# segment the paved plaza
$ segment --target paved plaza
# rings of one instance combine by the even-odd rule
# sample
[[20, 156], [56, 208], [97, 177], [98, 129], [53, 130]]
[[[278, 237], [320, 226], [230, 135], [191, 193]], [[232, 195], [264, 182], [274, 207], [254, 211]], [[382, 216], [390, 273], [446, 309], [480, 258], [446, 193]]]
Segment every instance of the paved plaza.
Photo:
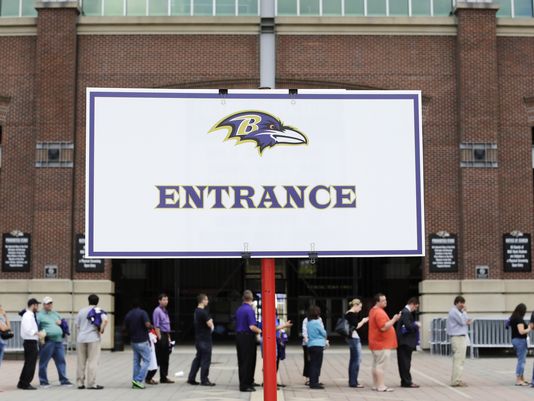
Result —
[[[510, 400], [517, 401], [534, 399], [534, 388], [514, 386], [515, 357], [509, 356], [466, 360], [464, 379], [470, 387], [457, 389], [448, 386], [451, 366], [450, 357], [433, 356], [426, 352], [414, 353], [412, 373], [415, 382], [422, 386], [418, 389], [400, 389], [395, 354], [388, 369], [386, 384], [396, 390], [392, 393], [378, 393], [371, 390], [371, 354], [365, 349], [359, 378], [365, 389], [352, 389], [347, 386], [348, 347], [336, 346], [326, 350], [321, 379], [327, 390], [309, 390], [302, 377], [302, 356], [301, 347], [288, 347], [287, 359], [280, 364], [279, 382], [288, 385], [278, 393], [278, 401], [333, 400], [339, 401], [352, 400], [419, 400], [430, 401], [453, 400]], [[171, 357], [170, 373], [176, 384], [151, 386], [145, 390], [131, 390], [130, 385], [132, 352], [103, 352], [97, 382], [106, 388], [99, 392], [59, 387], [53, 361], [49, 367], [49, 377], [54, 385], [50, 388], [33, 391], [22, 391], [15, 388], [23, 361], [5, 360], [0, 368], [0, 400], [33, 401], [69, 401], [73, 400], [110, 401], [154, 400], [223, 401], [247, 400], [254, 401], [263, 399], [261, 388], [256, 393], [239, 393], [235, 349], [230, 346], [215, 346], [209, 378], [218, 385], [213, 388], [191, 386], [185, 383], [189, 367], [194, 354], [194, 347], [178, 347]], [[68, 377], [74, 382], [76, 357], [73, 352], [68, 357]], [[258, 351], [258, 366], [256, 372], [256, 381], [261, 383], [261, 359]], [[534, 360], [530, 357], [527, 361], [526, 377], [530, 377]], [[37, 373], [33, 384], [38, 385]], [[174, 376], [181, 371], [185, 376]]]

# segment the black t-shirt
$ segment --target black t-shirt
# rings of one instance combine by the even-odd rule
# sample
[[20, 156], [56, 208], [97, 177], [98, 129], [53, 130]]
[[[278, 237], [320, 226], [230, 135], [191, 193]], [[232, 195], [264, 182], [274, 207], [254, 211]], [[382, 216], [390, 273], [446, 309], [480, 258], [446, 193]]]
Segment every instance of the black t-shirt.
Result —
[[124, 325], [130, 337], [131, 342], [138, 343], [145, 342], [149, 340], [148, 334], [148, 330], [145, 323], [150, 322], [147, 312], [140, 308], [134, 308], [127, 313], [124, 320]]
[[522, 324], [525, 330], [527, 326], [523, 319], [516, 318], [512, 318], [510, 321], [510, 325], [512, 332], [512, 338], [521, 338], [525, 339], [527, 336], [527, 334], [521, 335], [518, 330], [517, 326], [519, 325], [517, 324]]
[[211, 318], [207, 310], [197, 307], [194, 314], [194, 325], [196, 337], [196, 341], [211, 341], [211, 330], [207, 323]]
[[345, 314], [345, 317], [349, 324], [351, 332], [350, 334], [352, 334], [352, 330], [355, 330], [358, 323], [358, 314], [357, 314], [353, 312], [349, 312]]

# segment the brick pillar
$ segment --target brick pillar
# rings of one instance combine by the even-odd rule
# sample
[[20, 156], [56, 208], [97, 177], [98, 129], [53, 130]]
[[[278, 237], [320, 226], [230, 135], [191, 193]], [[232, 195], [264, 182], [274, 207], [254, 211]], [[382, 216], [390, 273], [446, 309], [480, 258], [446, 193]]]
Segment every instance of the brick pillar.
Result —
[[[45, 1], [38, 3], [36, 59], [36, 105], [37, 125], [36, 144], [38, 148], [44, 144], [72, 144], [74, 140], [76, 99], [77, 34], [76, 28], [79, 11], [77, 2], [63, 1]], [[44, 265], [57, 265], [59, 269], [59, 278], [71, 278], [71, 268], [73, 261], [72, 205], [73, 201], [73, 166], [66, 164], [59, 166], [39, 166], [39, 161], [48, 157], [48, 153], [37, 151], [36, 162], [34, 209], [35, 213], [32, 260], [34, 278], [42, 278]], [[71, 158], [73, 150], [61, 152], [60, 159]]]
[[[498, 144], [498, 108], [499, 100], [497, 58], [496, 13], [499, 8], [496, 4], [485, 2], [458, 2], [455, 12], [458, 21], [457, 50], [458, 115], [459, 141], [464, 144]], [[460, 197], [461, 231], [459, 236], [460, 244], [460, 258], [461, 279], [475, 278], [475, 265], [487, 265], [490, 269], [490, 278], [500, 278], [502, 269], [500, 258], [501, 238], [502, 234], [499, 227], [499, 180], [497, 167], [461, 167], [460, 178]]]

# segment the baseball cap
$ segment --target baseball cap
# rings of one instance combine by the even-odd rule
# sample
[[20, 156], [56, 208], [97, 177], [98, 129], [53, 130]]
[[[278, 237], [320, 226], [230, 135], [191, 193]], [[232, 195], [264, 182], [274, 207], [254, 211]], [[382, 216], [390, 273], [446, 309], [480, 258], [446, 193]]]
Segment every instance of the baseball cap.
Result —
[[43, 303], [44, 304], [48, 304], [53, 302], [53, 299], [52, 298], [47, 296], [48, 297], [44, 297], [43, 300], [42, 304]]
[[40, 304], [42, 303], [38, 301], [34, 298], [30, 298], [32, 299], [29, 299], [27, 304], [28, 306], [29, 307], [35, 304]]

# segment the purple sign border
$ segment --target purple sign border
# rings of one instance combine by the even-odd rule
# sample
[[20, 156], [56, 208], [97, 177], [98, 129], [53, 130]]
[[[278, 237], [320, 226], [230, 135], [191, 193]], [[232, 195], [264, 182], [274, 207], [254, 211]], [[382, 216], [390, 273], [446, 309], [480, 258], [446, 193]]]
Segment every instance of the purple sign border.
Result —
[[[412, 100], [414, 112], [415, 154], [416, 205], [417, 213], [417, 248], [410, 250], [370, 250], [348, 251], [317, 251], [318, 256], [328, 256], [332, 257], [339, 256], [423, 256], [422, 238], [423, 240], [422, 215], [421, 182], [420, 139], [419, 118], [419, 94], [413, 94], [308, 94], [265, 94], [227, 93], [225, 99], [285, 99], [289, 100], [308, 99], [322, 100], [327, 99], [407, 100]], [[95, 139], [94, 135], [95, 101], [97, 97], [137, 98], [221, 98], [219, 93], [183, 93], [161, 92], [105, 92], [91, 91], [89, 98], [89, 202], [88, 220], [89, 228], [88, 232], [89, 246], [87, 250], [88, 256], [99, 257], [160, 257], [164, 258], [171, 257], [241, 257], [244, 251], [210, 252], [146, 252], [141, 251], [133, 252], [94, 252], [94, 157]], [[250, 252], [250, 257], [295, 257], [299, 256], [308, 257], [310, 250], [303, 251], [258, 251]]]

